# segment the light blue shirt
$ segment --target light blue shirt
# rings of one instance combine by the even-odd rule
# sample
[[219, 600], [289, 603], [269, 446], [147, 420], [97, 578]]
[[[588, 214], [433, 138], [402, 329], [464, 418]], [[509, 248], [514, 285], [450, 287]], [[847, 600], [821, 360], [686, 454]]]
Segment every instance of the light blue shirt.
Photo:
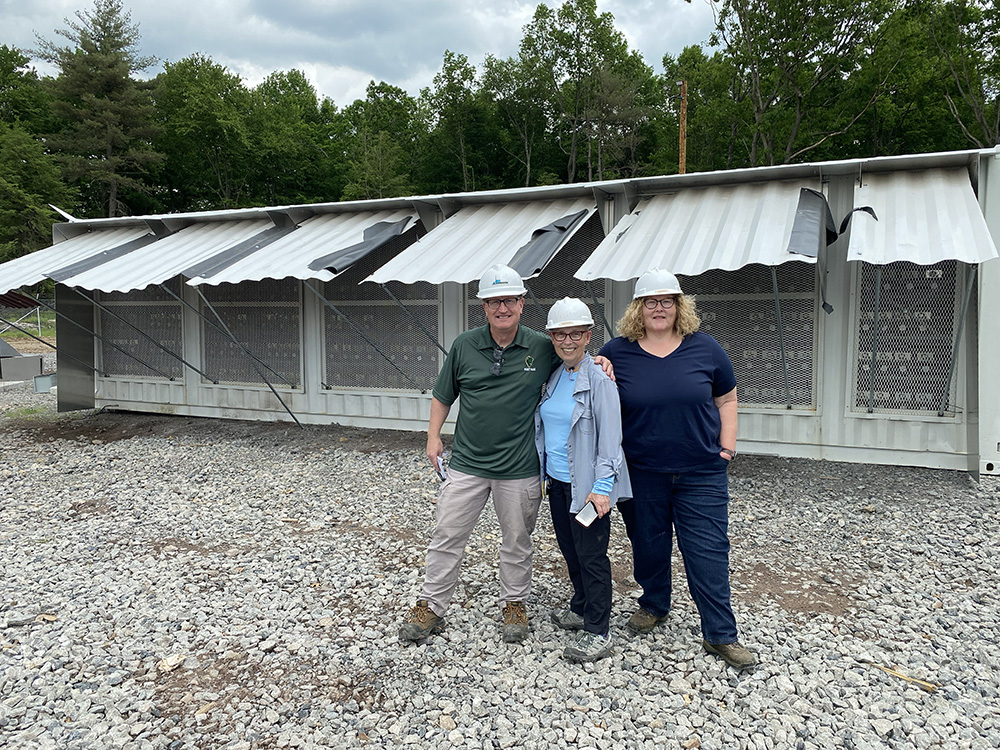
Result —
[[[609, 495], [612, 506], [620, 499], [632, 497], [632, 491], [621, 445], [622, 434], [621, 430], [620, 403], [615, 385], [587, 354], [580, 365], [575, 382], [566, 377], [566, 384], [572, 385], [572, 407], [570, 413], [568, 432], [564, 438], [554, 437], [564, 445], [572, 492], [571, 512], [576, 513], [582, 509], [590, 492]], [[549, 465], [550, 458], [547, 450], [548, 434], [548, 423], [543, 422], [542, 411], [554, 396], [566, 369], [559, 368], [549, 379], [543, 392], [541, 402], [535, 412], [536, 446], [540, 460], [542, 481], [548, 475], [559, 478], [553, 474]]]

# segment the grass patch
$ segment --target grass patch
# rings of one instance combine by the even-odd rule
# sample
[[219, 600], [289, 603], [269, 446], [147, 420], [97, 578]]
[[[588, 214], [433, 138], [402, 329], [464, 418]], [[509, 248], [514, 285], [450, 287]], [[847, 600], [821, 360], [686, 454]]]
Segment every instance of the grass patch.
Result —
[[[56, 315], [54, 311], [43, 311], [39, 314], [32, 313], [23, 319], [18, 321], [19, 316], [12, 315], [12, 311], [8, 310], [1, 316], [34, 335], [44, 338], [54, 338], [56, 334]], [[21, 331], [9, 327], [4, 323], [0, 322], [0, 330], [4, 339], [25, 339], [31, 337]]]
[[50, 407], [44, 406], [28, 406], [16, 408], [4, 412], [4, 417], [17, 419], [18, 418], [29, 418], [43, 415], [50, 412]]

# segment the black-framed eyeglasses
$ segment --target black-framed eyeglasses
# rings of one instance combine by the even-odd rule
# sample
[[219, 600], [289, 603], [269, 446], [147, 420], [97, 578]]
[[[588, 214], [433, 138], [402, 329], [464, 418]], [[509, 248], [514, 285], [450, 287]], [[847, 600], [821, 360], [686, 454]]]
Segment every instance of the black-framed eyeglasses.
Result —
[[506, 298], [492, 298], [484, 300], [485, 304], [492, 310], [495, 310], [499, 308], [501, 304], [509, 310], [514, 308], [518, 302], [522, 300], [522, 297], [508, 297]]
[[504, 350], [499, 348], [494, 348], [493, 353], [494, 361], [490, 367], [490, 371], [493, 376], [500, 376], [502, 366], [504, 362]]
[[663, 307], [663, 309], [670, 309], [674, 307], [676, 300], [674, 297], [670, 297], [662, 299], [656, 299], [646, 297], [648, 298], [643, 298], [643, 304], [646, 309], [650, 310], [654, 310], [658, 305]]
[[574, 342], [580, 341], [589, 331], [588, 329], [583, 331], [573, 331], [569, 332], [557, 331], [550, 331], [550, 334], [554, 341], [561, 342], [565, 341], [567, 337]]

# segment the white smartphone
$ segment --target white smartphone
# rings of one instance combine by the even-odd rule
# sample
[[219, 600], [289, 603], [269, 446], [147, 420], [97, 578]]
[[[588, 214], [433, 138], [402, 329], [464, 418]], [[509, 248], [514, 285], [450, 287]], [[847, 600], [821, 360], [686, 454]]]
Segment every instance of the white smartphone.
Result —
[[577, 522], [586, 527], [589, 527], [598, 516], [596, 508], [593, 503], [588, 502], [575, 517]]
[[441, 481], [445, 481], [447, 477], [447, 473], [442, 456], [437, 456], [437, 472]]

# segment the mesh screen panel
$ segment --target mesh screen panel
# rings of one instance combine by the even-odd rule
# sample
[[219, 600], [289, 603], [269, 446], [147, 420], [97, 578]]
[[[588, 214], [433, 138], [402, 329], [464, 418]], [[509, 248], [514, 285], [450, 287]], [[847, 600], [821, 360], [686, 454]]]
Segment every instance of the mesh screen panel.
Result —
[[[594, 355], [607, 340], [606, 333], [586, 284], [572, 276], [605, 237], [599, 217], [595, 212], [561, 250], [539, 276], [525, 282], [543, 307], [540, 311], [529, 295], [526, 299], [520, 323], [535, 330], [544, 332], [549, 307], [563, 297], [576, 297], [587, 303], [595, 320], [589, 352]], [[487, 324], [481, 301], [475, 296], [478, 291], [478, 280], [468, 284], [468, 329]], [[596, 280], [590, 283], [603, 310], [605, 302], [605, 281]], [[613, 327], [615, 321], [609, 321]]]
[[788, 377], [787, 397], [778, 323], [770, 266], [750, 265], [735, 271], [713, 270], [700, 275], [680, 278], [684, 293], [695, 295], [697, 309], [702, 319], [701, 330], [715, 337], [730, 357], [735, 371], [740, 405], [767, 408], [815, 408], [817, 303], [815, 288], [816, 279], [814, 265], [791, 261], [776, 267]]
[[[402, 374], [335, 312], [325, 306], [326, 387], [349, 389], [366, 388], [414, 390], [414, 381], [423, 391], [432, 388], [438, 373], [440, 352], [434, 342], [438, 338], [439, 320], [437, 286], [424, 282], [409, 284], [390, 282], [385, 285], [405, 305], [409, 315], [377, 284], [360, 282], [425, 233], [419, 223], [415, 227], [371, 254], [324, 286], [325, 297], [346, 315], [352, 323], [364, 332], [406, 376]], [[434, 338], [433, 342], [411, 319], [411, 315]]]
[[[180, 360], [159, 348], [115, 315], [131, 324], [178, 356], [182, 356], [182, 304], [156, 285], [143, 290], [126, 293], [101, 293], [98, 301], [115, 314], [99, 311], [99, 333], [104, 340], [98, 341], [102, 371], [111, 376], [146, 378], [180, 378], [183, 374], [183, 365]], [[165, 284], [173, 293], [180, 294], [180, 279], [174, 279]], [[134, 355], [135, 359], [115, 349], [113, 344]]]
[[882, 266], [882, 277], [878, 303], [878, 322], [876, 327], [876, 288], [877, 266], [860, 262], [856, 277], [855, 347], [854, 358], [855, 383], [852, 412], [937, 412], [945, 395], [945, 410], [955, 400], [955, 379], [948, 385], [948, 376], [961, 302], [958, 266], [955, 261], [946, 261], [930, 266], [921, 266], [904, 261]]
[[[225, 333], [202, 320], [203, 363], [205, 372], [223, 383], [265, 385], [264, 379], [255, 367], [260, 369], [271, 384], [278, 387], [298, 387], [301, 382], [301, 312], [300, 283], [297, 279], [251, 281], [213, 286], [203, 285], [200, 289], [237, 340], [258, 358], [264, 365], [254, 361]], [[213, 311], [202, 304], [202, 314], [214, 323], [218, 323]]]

